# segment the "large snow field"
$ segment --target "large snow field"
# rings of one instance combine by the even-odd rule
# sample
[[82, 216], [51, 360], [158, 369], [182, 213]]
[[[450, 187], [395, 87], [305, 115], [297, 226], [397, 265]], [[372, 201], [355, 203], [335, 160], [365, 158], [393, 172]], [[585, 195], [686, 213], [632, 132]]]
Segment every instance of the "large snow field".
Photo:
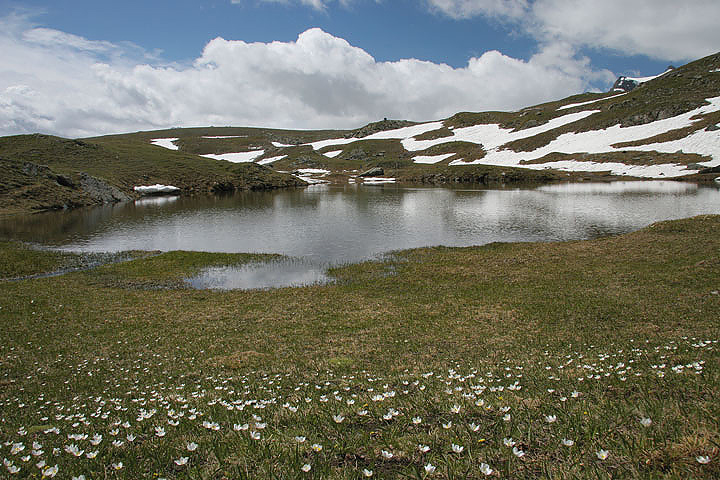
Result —
[[654, 151], [672, 153], [681, 150], [685, 153], [694, 153], [710, 156], [714, 159], [701, 165], [708, 166], [720, 165], [720, 132], [698, 131], [681, 140], [628, 147], [616, 148], [612, 146], [618, 143], [641, 140], [673, 130], [691, 126], [694, 122], [692, 117], [720, 110], [720, 97], [707, 99], [711, 103], [677, 116], [641, 125], [626, 127], [615, 125], [605, 129], [578, 133], [566, 133], [559, 136], [547, 145], [530, 152], [516, 152], [506, 149], [494, 148], [489, 150], [484, 158], [471, 162], [459, 160], [450, 163], [455, 165], [466, 164], [482, 164], [512, 166], [518, 166], [535, 169], [542, 168], [554, 168], [562, 170], [583, 171], [610, 171], [615, 174], [643, 177], [662, 177], [681, 176], [690, 173], [685, 165], [669, 164], [646, 166], [628, 165], [620, 163], [605, 163], [574, 161], [564, 161], [530, 165], [520, 165], [521, 160], [529, 161], [541, 158], [551, 153], [606, 153], [624, 151]]
[[347, 138], [331, 139], [314, 142], [307, 144], [312, 146], [314, 150], [318, 150], [330, 146], [346, 145], [357, 141], [364, 140], [397, 139], [405, 139], [414, 137], [430, 131], [439, 129], [443, 126], [443, 122], [438, 121], [390, 130], [380, 132], [361, 138]]
[[519, 139], [531, 137], [580, 120], [600, 111], [598, 110], [588, 110], [554, 118], [542, 125], [517, 131], [502, 128], [497, 124], [481, 124], [452, 130], [452, 136], [428, 140], [419, 140], [409, 137], [402, 140], [402, 144], [407, 151], [421, 151], [440, 144], [457, 141], [481, 144], [487, 150], [495, 148]]

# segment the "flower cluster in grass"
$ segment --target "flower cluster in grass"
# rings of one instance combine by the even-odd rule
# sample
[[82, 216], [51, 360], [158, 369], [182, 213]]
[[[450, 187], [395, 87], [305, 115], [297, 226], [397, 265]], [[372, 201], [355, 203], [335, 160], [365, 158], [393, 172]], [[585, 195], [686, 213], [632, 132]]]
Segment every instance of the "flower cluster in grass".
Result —
[[718, 473], [718, 439], [712, 411], [707, 411], [709, 387], [717, 383], [718, 341], [682, 338], [664, 343], [633, 342], [610, 349], [584, 345], [562, 351], [547, 350], [522, 358], [489, 361], [471, 365], [458, 361], [440, 370], [384, 372], [358, 371], [269, 372], [251, 371], [234, 375], [199, 369], [191, 363], [180, 368], [170, 355], [147, 354], [124, 366], [115, 355], [99, 356], [77, 362], [74, 357], [59, 355], [55, 362], [67, 372], [64, 378], [56, 378], [48, 365], [38, 367], [31, 378], [14, 378], [7, 372], [17, 352], [3, 350], [4, 391], [0, 399], [0, 454], [4, 478], [105, 478], [108, 472], [120, 478], [158, 478], [270, 477], [274, 474], [330, 478], [405, 477], [472, 478], [497, 477], [534, 478], [546, 472], [549, 476], [650, 476], [661, 471], [679, 476], [708, 477]]

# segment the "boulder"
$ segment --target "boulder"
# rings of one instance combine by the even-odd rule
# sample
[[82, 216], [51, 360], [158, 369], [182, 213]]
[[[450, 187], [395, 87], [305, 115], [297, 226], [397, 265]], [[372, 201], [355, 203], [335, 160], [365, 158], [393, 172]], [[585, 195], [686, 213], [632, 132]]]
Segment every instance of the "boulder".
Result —
[[375, 167], [357, 175], [360, 177], [371, 177], [380, 176], [384, 175], [384, 169], [381, 167]]
[[79, 185], [82, 190], [97, 202], [102, 203], [112, 203], [131, 200], [130, 196], [126, 194], [116, 187], [109, 184], [102, 180], [82, 172], [79, 175]]

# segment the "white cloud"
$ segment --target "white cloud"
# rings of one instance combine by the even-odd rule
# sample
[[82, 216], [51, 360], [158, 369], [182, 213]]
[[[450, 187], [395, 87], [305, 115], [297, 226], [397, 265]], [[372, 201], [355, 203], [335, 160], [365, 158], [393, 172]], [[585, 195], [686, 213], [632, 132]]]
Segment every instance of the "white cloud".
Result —
[[[269, 3], [288, 4], [297, 3], [311, 7], [317, 10], [324, 11], [329, 5], [335, 1], [343, 6], [347, 6], [355, 0], [255, 0], [262, 3]], [[248, 0], [231, 0], [231, 3], [236, 4], [241, 4], [248, 3]]]
[[515, 59], [493, 50], [470, 60], [463, 69], [414, 59], [378, 63], [369, 53], [319, 29], [307, 30], [294, 42], [249, 43], [216, 38], [206, 45], [201, 56], [190, 65], [155, 65], [131, 60], [122, 45], [91, 41], [61, 32], [40, 30], [25, 22], [10, 17], [0, 20], [0, 51], [4, 52], [0, 70], [0, 135], [38, 131], [73, 137], [176, 126], [223, 125], [301, 128], [354, 128], [383, 117], [422, 120], [442, 119], [459, 111], [473, 111], [514, 109], [583, 91], [596, 82], [603, 84], [615, 78], [608, 70], [593, 71], [587, 59], [575, 57], [573, 49], [564, 44], [550, 44], [528, 60]]
[[628, 54], [641, 54], [670, 61], [691, 60], [717, 52], [720, 47], [720, 29], [717, 24], [720, 17], [720, 3], [716, 0], [696, 0], [679, 2], [675, 0], [636, 0], [629, 2], [625, 0], [540, 0], [533, 5], [533, 15], [542, 27], [545, 35], [562, 39], [576, 45], [607, 48]]
[[528, 8], [528, 0], [427, 0], [427, 2], [432, 9], [457, 19], [473, 17], [479, 15], [493, 17], [503, 17], [518, 18], [525, 14]]
[[91, 41], [79, 36], [47, 28], [34, 28], [24, 32], [22, 36], [23, 40], [32, 43], [48, 47], [69, 47], [80, 50], [95, 52], [108, 52], [117, 49], [111, 42], [103, 41]]
[[575, 47], [607, 48], [626, 54], [640, 54], [663, 60], [675, 61], [696, 59], [716, 52], [720, 43], [720, 30], [716, 21], [720, 16], [720, 3], [716, 0], [694, 0], [690, 1], [664, 0], [537, 0], [533, 3], [523, 0], [426, 0], [433, 11], [437, 11], [454, 18], [471, 18], [477, 16], [495, 17], [520, 24], [526, 33], [545, 43], [557, 41], [565, 42]]

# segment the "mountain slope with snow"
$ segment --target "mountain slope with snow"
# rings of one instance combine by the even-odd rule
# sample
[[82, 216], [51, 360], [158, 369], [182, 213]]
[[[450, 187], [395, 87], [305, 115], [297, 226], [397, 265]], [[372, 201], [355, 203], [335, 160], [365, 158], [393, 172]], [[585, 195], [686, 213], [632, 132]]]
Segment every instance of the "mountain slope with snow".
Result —
[[145, 134], [148, 141], [158, 146], [234, 162], [254, 162], [272, 165], [275, 169], [292, 171], [307, 168], [320, 168], [336, 171], [363, 170], [375, 166], [397, 169], [421, 165], [425, 167], [483, 165], [581, 172], [603, 172], [615, 175], [649, 178], [666, 178], [692, 175], [710, 168], [720, 167], [720, 54], [716, 54], [675, 69], [670, 69], [656, 76], [635, 79], [632, 91], [582, 94], [512, 112], [459, 113], [445, 120], [422, 123], [401, 122], [384, 120], [353, 131], [292, 131], [240, 128], [181, 129]]

